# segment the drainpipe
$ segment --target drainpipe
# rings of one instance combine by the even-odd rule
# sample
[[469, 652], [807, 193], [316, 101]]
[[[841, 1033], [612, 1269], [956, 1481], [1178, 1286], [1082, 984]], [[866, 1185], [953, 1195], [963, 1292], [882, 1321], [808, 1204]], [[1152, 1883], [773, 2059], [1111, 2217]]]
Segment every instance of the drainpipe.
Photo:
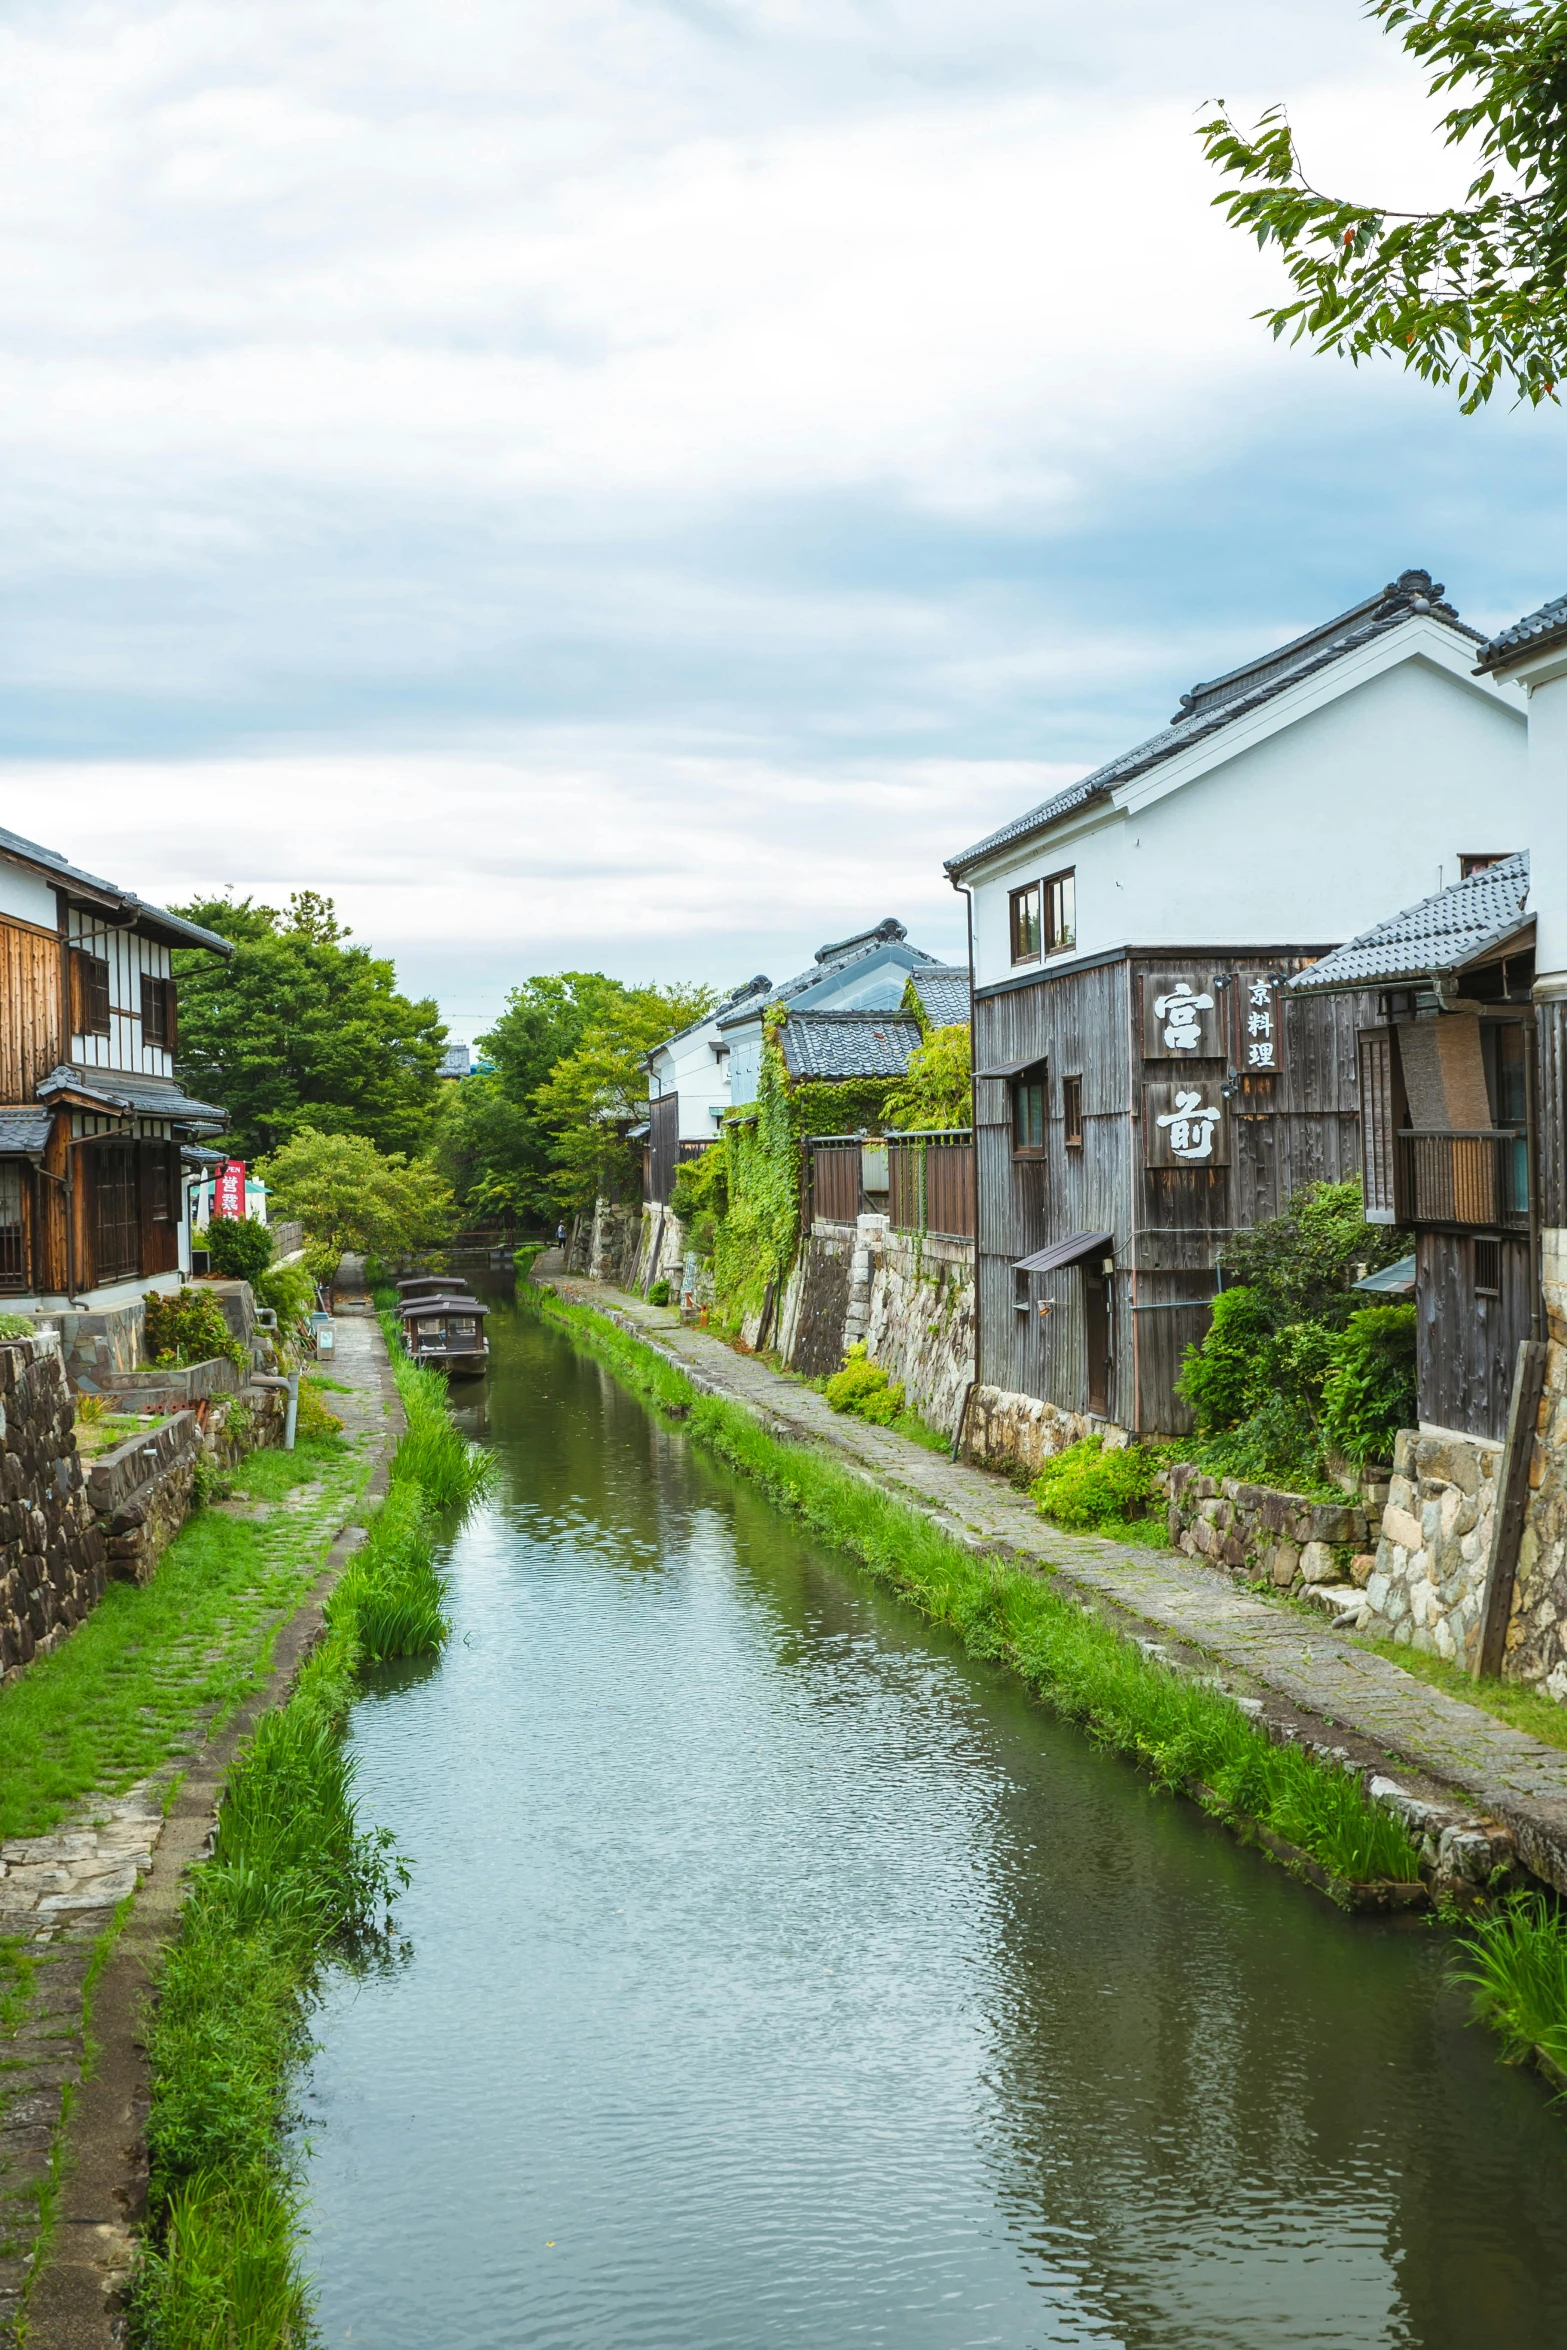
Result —
[[980, 1189], [978, 1179], [976, 1094], [972, 1071], [977, 1065], [975, 979], [973, 941], [973, 907], [971, 890], [949, 873], [950, 885], [965, 897], [968, 963], [970, 979], [970, 1018], [971, 1095], [970, 1104], [971, 1162], [974, 1180], [974, 1263], [973, 1267], [974, 1357], [975, 1379], [965, 1397], [958, 1435], [960, 1439], [968, 1412], [970, 1397], [981, 1367], [981, 1308], [982, 1286], [979, 1279], [979, 1221]]
[[283, 1449], [291, 1453], [295, 1448], [300, 1372], [296, 1369], [287, 1374], [287, 1405]]
[[1526, 1176], [1528, 1200], [1530, 1265], [1530, 1337], [1537, 1342], [1542, 1332], [1542, 1301], [1538, 1174], [1536, 1156], [1536, 1103], [1538, 1050], [1537, 1015], [1531, 1010], [1531, 1016], [1525, 1024], [1526, 1124]]

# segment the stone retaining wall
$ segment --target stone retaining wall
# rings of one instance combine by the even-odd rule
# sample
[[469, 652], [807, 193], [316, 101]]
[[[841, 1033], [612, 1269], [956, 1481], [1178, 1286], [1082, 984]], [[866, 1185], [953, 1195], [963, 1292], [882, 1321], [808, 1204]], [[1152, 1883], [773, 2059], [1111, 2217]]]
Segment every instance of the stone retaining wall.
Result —
[[975, 1464], [1018, 1477], [1033, 1477], [1045, 1463], [1073, 1443], [1091, 1435], [1103, 1436], [1107, 1449], [1120, 1449], [1132, 1441], [1126, 1429], [1086, 1413], [1072, 1413], [1042, 1399], [988, 1385], [976, 1385], [971, 1396], [964, 1432], [963, 1457]]
[[9, 1679], [34, 1658], [59, 1644], [96, 1604], [105, 1587], [105, 1550], [86, 1490], [73, 1430], [74, 1408], [55, 1333], [41, 1331], [37, 1337], [0, 1342], [0, 1615], [0, 1680]]
[[829, 1375], [841, 1367], [850, 1346], [863, 1342], [870, 1358], [905, 1386], [908, 1405], [934, 1428], [953, 1432], [974, 1372], [974, 1252], [969, 1242], [893, 1230], [884, 1214], [866, 1214], [852, 1224], [817, 1220], [788, 1285], [776, 1323], [778, 1348], [787, 1366], [811, 1376]]
[[1364, 1584], [1372, 1571], [1368, 1509], [1354, 1502], [1330, 1503], [1229, 1478], [1216, 1479], [1189, 1463], [1176, 1463], [1166, 1474], [1170, 1542], [1185, 1553], [1253, 1581], [1268, 1581], [1281, 1592]]
[[1500, 1443], [1428, 1429], [1401, 1431], [1396, 1439], [1393, 1475], [1358, 1630], [1472, 1666], [1479, 1637], [1503, 1449]]

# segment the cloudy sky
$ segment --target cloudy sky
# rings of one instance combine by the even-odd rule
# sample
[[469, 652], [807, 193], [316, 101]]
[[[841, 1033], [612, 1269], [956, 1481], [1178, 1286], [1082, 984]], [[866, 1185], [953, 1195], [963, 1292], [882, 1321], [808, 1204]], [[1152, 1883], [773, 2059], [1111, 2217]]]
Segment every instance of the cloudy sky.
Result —
[[471, 1037], [524, 973], [585, 963], [631, 977], [782, 975], [823, 940], [892, 911], [941, 951], [963, 937], [941, 857], [1168, 718], [1180, 690], [1364, 595], [1406, 564], [1430, 564], [1470, 619], [1498, 623], [1566, 587], [1567, 425], [1554, 413], [1461, 418], [1441, 393], [1274, 347], [1248, 315], [1279, 286], [1278, 267], [1222, 226], [1192, 124], [1217, 95], [1247, 117], [1287, 96], [1317, 179], [1388, 204], [1430, 201], [1460, 184], [1412, 67], [1343, 0], [724, 0], [8, 0], [0, 14], [0, 727], [5, 823], [157, 897], [318, 887]]

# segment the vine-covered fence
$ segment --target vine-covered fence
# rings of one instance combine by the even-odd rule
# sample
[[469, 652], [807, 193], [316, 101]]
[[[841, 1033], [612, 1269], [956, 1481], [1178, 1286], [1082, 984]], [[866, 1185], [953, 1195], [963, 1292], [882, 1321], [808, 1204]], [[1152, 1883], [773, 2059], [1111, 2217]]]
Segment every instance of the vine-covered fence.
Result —
[[848, 1224], [866, 1212], [886, 1213], [893, 1229], [968, 1240], [975, 1236], [975, 1179], [971, 1131], [964, 1129], [941, 1129], [876, 1137], [863, 1134], [810, 1137], [805, 1146], [803, 1231], [817, 1218]]

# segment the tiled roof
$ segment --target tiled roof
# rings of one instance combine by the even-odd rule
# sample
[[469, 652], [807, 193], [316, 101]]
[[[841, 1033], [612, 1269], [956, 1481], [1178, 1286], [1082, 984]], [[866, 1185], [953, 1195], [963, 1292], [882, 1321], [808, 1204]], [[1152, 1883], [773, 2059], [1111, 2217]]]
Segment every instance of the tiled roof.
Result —
[[1289, 982], [1291, 992], [1301, 994], [1341, 992], [1367, 985], [1415, 981], [1433, 974], [1457, 971], [1513, 936], [1524, 924], [1529, 882], [1529, 856], [1525, 850], [1453, 884], [1375, 926], [1330, 953]]
[[40, 1155], [46, 1147], [54, 1115], [48, 1108], [29, 1105], [0, 1107], [0, 1155]]
[[710, 1011], [660, 1042], [645, 1058], [650, 1062], [656, 1053], [667, 1049], [716, 1020], [722, 1025], [726, 1015], [743, 1013], [748, 1006], [754, 1014], [758, 998], [763, 1006], [773, 998], [772, 984], [766, 975], [759, 974], [733, 990]]
[[911, 973], [911, 984], [932, 1026], [966, 1025], [970, 1016], [970, 973], [964, 967], [936, 967]]
[[1381, 592], [1278, 649], [1215, 680], [1198, 684], [1181, 697], [1181, 707], [1164, 731], [1116, 757], [1019, 818], [945, 862], [954, 877], [987, 856], [1027, 838], [1220, 730], [1289, 688], [1413, 618], [1435, 618], [1475, 646], [1483, 642], [1478, 632], [1463, 625], [1428, 572], [1408, 569]]
[[899, 1077], [905, 1073], [911, 1053], [922, 1043], [922, 1030], [913, 1016], [896, 1013], [803, 1010], [792, 1014], [781, 1030], [781, 1043], [788, 1072], [793, 1078], [841, 1080], [859, 1077]]
[[80, 1098], [115, 1113], [133, 1112], [143, 1115], [222, 1126], [227, 1118], [226, 1110], [188, 1096], [181, 1087], [121, 1071], [83, 1072], [62, 1063], [37, 1088], [41, 1101], [64, 1095]]
[[1567, 636], [1567, 595], [1555, 599], [1523, 617], [1483, 645], [1477, 665], [1482, 672], [1502, 669], [1545, 648], [1558, 639]]
[[230, 958], [234, 951], [233, 942], [68, 863], [61, 855], [0, 827], [0, 854], [8, 854], [53, 876], [71, 894], [82, 894], [124, 919], [125, 923], [163, 936], [165, 940], [209, 947]]
[[719, 1025], [721, 1029], [744, 1024], [772, 1002], [788, 1002], [827, 979], [840, 975], [892, 943], [901, 944], [916, 964], [937, 967], [937, 958], [906, 944], [907, 934], [904, 925], [889, 917], [872, 929], [818, 949], [812, 967], [781, 983], [768, 986], [759, 1001], [748, 1000], [726, 1015], [720, 1006]]

